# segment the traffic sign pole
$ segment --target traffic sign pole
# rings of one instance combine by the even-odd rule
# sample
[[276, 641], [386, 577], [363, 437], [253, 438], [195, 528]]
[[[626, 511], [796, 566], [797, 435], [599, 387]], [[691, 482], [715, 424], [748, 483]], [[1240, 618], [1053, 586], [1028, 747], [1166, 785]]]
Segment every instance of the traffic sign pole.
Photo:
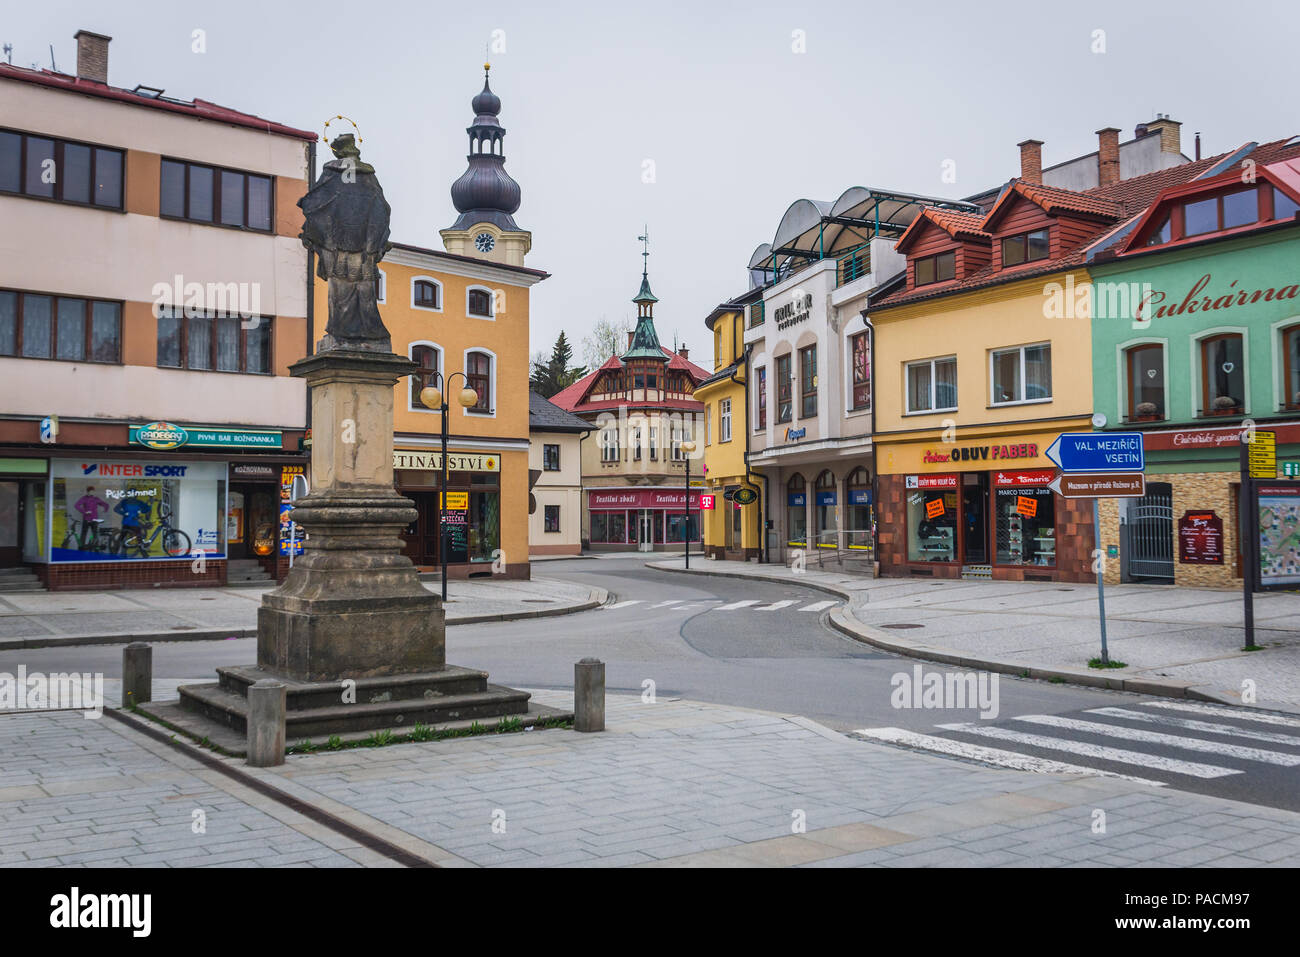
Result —
[[1238, 550], [1242, 566], [1243, 598], [1244, 647], [1254, 646], [1253, 581], [1253, 569], [1250, 564], [1253, 550], [1250, 538], [1254, 525], [1251, 519], [1250, 473], [1248, 431], [1244, 429], [1240, 439], [1239, 531], [1242, 538]]
[[1093, 516], [1096, 546], [1098, 554], [1096, 563], [1101, 645], [1101, 661], [1104, 668], [1109, 666], [1104, 588], [1104, 557], [1099, 518], [1099, 499], [1093, 498]]

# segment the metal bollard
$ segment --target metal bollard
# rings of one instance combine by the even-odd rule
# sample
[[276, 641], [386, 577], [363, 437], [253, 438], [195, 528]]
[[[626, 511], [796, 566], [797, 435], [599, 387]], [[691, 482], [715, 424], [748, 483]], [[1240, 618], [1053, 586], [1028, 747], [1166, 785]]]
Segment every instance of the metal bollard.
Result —
[[248, 688], [247, 747], [246, 764], [255, 767], [268, 767], [281, 765], [285, 762], [286, 684], [270, 678], [256, 681]]
[[135, 642], [126, 645], [123, 650], [122, 679], [122, 707], [127, 708], [152, 701], [152, 646], [142, 642]]
[[605, 664], [596, 658], [587, 657], [575, 663], [574, 729], [580, 732], [599, 732], [605, 730]]

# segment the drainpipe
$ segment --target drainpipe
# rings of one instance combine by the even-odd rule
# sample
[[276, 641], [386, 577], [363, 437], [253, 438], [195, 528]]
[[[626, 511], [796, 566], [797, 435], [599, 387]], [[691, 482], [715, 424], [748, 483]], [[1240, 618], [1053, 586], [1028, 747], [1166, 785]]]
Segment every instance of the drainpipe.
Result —
[[873, 517], [872, 530], [872, 550], [873, 562], [880, 563], [875, 532], [879, 523], [879, 492], [877, 451], [875, 447], [876, 419], [876, 408], [874, 388], [875, 380], [875, 363], [876, 353], [874, 341], [874, 326], [864, 309], [860, 313], [864, 321], [868, 335], [869, 361], [869, 371], [871, 394], [871, 411], [870, 416], [873, 459], [872, 478], [872, 502], [871, 513]]

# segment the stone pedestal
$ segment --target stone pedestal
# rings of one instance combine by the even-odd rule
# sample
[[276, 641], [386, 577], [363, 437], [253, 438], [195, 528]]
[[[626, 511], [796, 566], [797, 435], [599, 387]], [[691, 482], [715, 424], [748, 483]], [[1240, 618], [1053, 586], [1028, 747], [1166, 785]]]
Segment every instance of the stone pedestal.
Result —
[[313, 443], [309, 494], [297, 503], [290, 517], [308, 533], [303, 552], [282, 586], [264, 597], [258, 620], [258, 668], [299, 681], [328, 681], [436, 671], [445, 667], [445, 623], [440, 597], [422, 587], [414, 564], [402, 553], [401, 531], [418, 517], [413, 503], [393, 490], [393, 399], [395, 382], [416, 370], [415, 364], [392, 353], [334, 350], [296, 362], [290, 372], [307, 380], [311, 399]]

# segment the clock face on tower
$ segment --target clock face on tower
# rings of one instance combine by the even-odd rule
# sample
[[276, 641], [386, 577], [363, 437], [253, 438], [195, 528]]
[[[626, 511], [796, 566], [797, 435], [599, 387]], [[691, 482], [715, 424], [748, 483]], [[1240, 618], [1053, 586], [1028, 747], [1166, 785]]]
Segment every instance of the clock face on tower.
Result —
[[486, 253], [491, 252], [495, 245], [495, 239], [491, 233], [483, 232], [475, 236], [474, 243], [479, 252]]

